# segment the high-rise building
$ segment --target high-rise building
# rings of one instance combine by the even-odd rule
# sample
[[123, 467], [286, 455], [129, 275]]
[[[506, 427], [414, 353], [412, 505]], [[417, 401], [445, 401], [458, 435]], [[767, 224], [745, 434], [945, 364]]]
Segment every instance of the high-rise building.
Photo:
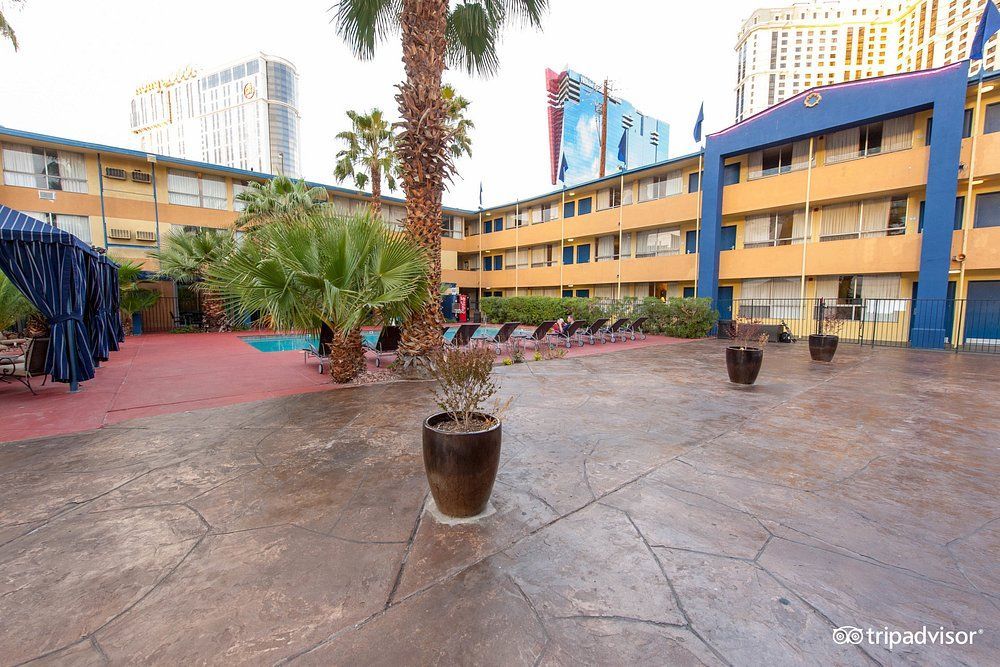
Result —
[[[743, 23], [737, 42], [736, 120], [740, 121], [808, 88], [895, 73], [937, 67], [966, 58], [987, 0], [811, 0], [782, 7], [758, 9]], [[998, 64], [997, 41], [996, 37], [986, 43], [984, 64], [987, 70], [996, 70]], [[972, 71], [978, 72], [978, 62]]]
[[248, 170], [299, 176], [301, 168], [299, 142], [298, 77], [294, 64], [281, 58], [259, 53], [219, 67], [200, 71], [189, 67], [169, 78], [152, 81], [138, 88], [131, 102], [131, 131], [138, 136], [141, 150]]
[[[548, 95], [548, 120], [552, 185], [562, 181], [568, 186], [616, 172], [621, 168], [635, 168], [666, 159], [668, 154], [669, 124], [640, 113], [631, 103], [612, 94], [608, 94], [605, 163], [603, 173], [600, 167], [602, 136], [602, 116], [605, 94], [603, 86], [572, 70], [557, 72], [546, 69], [546, 87]], [[623, 135], [627, 135], [625, 150], [626, 161], [619, 160], [619, 149]], [[560, 166], [565, 155], [567, 167], [564, 179], [559, 179]]]

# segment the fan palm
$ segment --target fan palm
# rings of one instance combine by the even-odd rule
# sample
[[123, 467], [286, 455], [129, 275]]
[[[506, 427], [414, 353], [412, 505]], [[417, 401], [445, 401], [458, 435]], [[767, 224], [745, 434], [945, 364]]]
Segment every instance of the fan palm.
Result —
[[310, 211], [328, 200], [328, 192], [322, 187], [311, 187], [303, 180], [295, 181], [284, 175], [276, 175], [264, 183], [253, 182], [243, 191], [235, 195], [235, 200], [242, 203], [244, 207], [234, 224], [237, 229], [250, 230], [260, 224]]
[[120, 309], [124, 315], [123, 324], [127, 332], [131, 334], [132, 320], [132, 315], [154, 306], [161, 296], [160, 292], [139, 286], [142, 281], [142, 265], [132, 260], [122, 257], [111, 258], [119, 265], [118, 273], [120, 296]]
[[206, 327], [210, 329], [221, 330], [227, 326], [226, 314], [218, 295], [204, 283], [207, 268], [213, 263], [220, 260], [229, 254], [236, 245], [232, 234], [225, 230], [203, 229], [193, 232], [176, 229], [167, 234], [162, 248], [149, 254], [160, 263], [159, 273], [179, 283], [188, 284], [201, 292], [201, 304]]
[[35, 312], [35, 308], [16, 286], [2, 273], [0, 273], [0, 333], [6, 331], [16, 323], [26, 318]]
[[348, 110], [347, 115], [352, 124], [351, 130], [340, 132], [336, 137], [345, 143], [346, 147], [337, 153], [334, 175], [338, 182], [351, 178], [358, 189], [365, 189], [370, 182], [371, 188], [370, 207], [375, 218], [381, 216], [381, 190], [383, 177], [390, 190], [396, 189], [396, 171], [395, 134], [390, 123], [384, 119], [382, 111], [376, 108], [365, 114], [360, 114], [356, 111]]
[[464, 155], [471, 157], [472, 153], [472, 143], [470, 133], [475, 127], [474, 123], [465, 116], [470, 104], [469, 100], [458, 94], [454, 87], [450, 84], [443, 84], [442, 89], [442, 94], [447, 106], [447, 124], [450, 136], [448, 148], [453, 158], [458, 159]]
[[[19, 48], [19, 44], [13, 28], [7, 20], [3, 12], [0, 12], [0, 37], [9, 41], [16, 52]], [[10, 0], [10, 4], [19, 4], [23, 3], [23, 0]]]
[[395, 232], [367, 213], [345, 217], [326, 211], [320, 214], [265, 226], [259, 230], [252, 243], [243, 243], [224, 259], [208, 268], [210, 283], [222, 295], [227, 305], [240, 313], [258, 312], [267, 317], [279, 328], [316, 330], [325, 325], [334, 333], [330, 344], [331, 376], [334, 382], [347, 382], [355, 377], [363, 365], [361, 327], [377, 317], [384, 322], [401, 319], [422, 308], [427, 298], [427, 259], [421, 247], [403, 233]]
[[[448, 105], [441, 92], [443, 72], [447, 64], [477, 74], [493, 74], [499, 67], [497, 46], [502, 29], [511, 21], [519, 21], [538, 28], [548, 0], [468, 0], [453, 5], [447, 0], [340, 0], [332, 9], [337, 31], [360, 58], [372, 58], [378, 43], [400, 32], [406, 80], [399, 85], [396, 98], [402, 120], [397, 142], [397, 154], [407, 205], [406, 228], [425, 250], [430, 260], [429, 295], [435, 296], [441, 275], [441, 196], [445, 182], [453, 173], [453, 156], [449, 150]], [[405, 365], [426, 364], [432, 351], [439, 347], [441, 314], [437, 299], [429, 297], [425, 306], [411, 317], [404, 329], [401, 350]]]

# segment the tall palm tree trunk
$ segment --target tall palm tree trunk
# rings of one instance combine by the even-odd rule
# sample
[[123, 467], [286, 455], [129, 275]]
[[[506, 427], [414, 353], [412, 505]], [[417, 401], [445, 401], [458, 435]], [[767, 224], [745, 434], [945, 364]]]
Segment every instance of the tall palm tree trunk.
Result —
[[370, 206], [373, 217], [377, 218], [381, 218], [381, 170], [377, 165], [371, 167], [371, 202]]
[[333, 339], [329, 344], [331, 381], [335, 383], [347, 383], [354, 379], [364, 366], [364, 351], [362, 346], [361, 329], [357, 329], [345, 333], [336, 331]]
[[200, 296], [201, 307], [205, 328], [212, 331], [221, 331], [227, 328], [228, 324], [225, 309], [219, 296], [210, 290], [202, 290]]
[[402, 49], [406, 79], [400, 86], [396, 98], [403, 121], [397, 146], [407, 204], [406, 229], [428, 254], [430, 265], [428, 276], [429, 292], [427, 304], [407, 321], [403, 329], [400, 353], [405, 368], [424, 368], [429, 362], [428, 355], [441, 345], [440, 327], [441, 319], [438, 293], [441, 280], [440, 250], [441, 246], [441, 196], [444, 180], [450, 168], [446, 153], [446, 104], [441, 94], [442, 75], [445, 68], [446, 34], [448, 0], [404, 0], [401, 15]]

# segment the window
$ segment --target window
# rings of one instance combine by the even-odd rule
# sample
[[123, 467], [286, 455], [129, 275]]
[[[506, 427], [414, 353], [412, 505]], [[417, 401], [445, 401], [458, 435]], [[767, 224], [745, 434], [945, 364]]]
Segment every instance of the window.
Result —
[[819, 278], [816, 285], [816, 297], [824, 299], [828, 308], [831, 300], [835, 305], [837, 315], [840, 319], [891, 322], [895, 322], [906, 307], [906, 301], [899, 301], [900, 285], [900, 275], [886, 274], [884, 275], [856, 275], [834, 276]]
[[583, 215], [591, 213], [592, 207], [592, 198], [588, 197], [577, 201], [577, 215]]
[[[483, 228], [482, 233], [485, 234], [492, 233], [493, 229], [493, 220], [483, 220]], [[502, 225], [502, 218], [500, 221]]]
[[562, 263], [565, 265], [572, 265], [574, 262], [574, 250], [573, 246], [567, 246], [569, 245], [563, 247], [563, 254]]
[[985, 112], [985, 117], [984, 134], [1000, 132], [1000, 103], [986, 105]]
[[991, 193], [977, 195], [975, 201], [975, 209], [974, 226], [977, 228], [992, 227], [1000, 227], [1000, 192], [995, 192]]
[[446, 237], [459, 239], [463, 238], [463, 227], [464, 220], [457, 216], [446, 214], [442, 216], [442, 236]]
[[681, 250], [681, 235], [679, 229], [654, 229], [637, 232], [636, 245], [636, 257], [638, 258], [673, 255], [679, 254]]
[[579, 264], [590, 262], [591, 250], [591, 244], [581, 244], [576, 246], [576, 262]]
[[891, 198], [881, 198], [824, 206], [822, 210], [820, 241], [828, 241], [858, 238], [866, 238], [901, 235], [905, 233], [906, 207], [907, 203], [905, 195]]
[[498, 255], [493, 256], [493, 271], [499, 271], [503, 269], [503, 256], [498, 254]]
[[754, 152], [749, 155], [748, 180], [781, 174], [796, 170], [804, 169], [808, 166], [809, 150], [809, 140], [803, 140]]
[[723, 186], [727, 185], [738, 184], [740, 181], [740, 163], [732, 163], [724, 166], [723, 173]]
[[530, 211], [530, 215], [531, 225], [558, 219], [558, 204], [553, 203], [533, 207]]
[[678, 170], [664, 174], [651, 177], [640, 180], [639, 201], [648, 201], [674, 195], [681, 194], [683, 190], [683, 183], [682, 172]]
[[238, 195], [250, 189], [248, 182], [242, 181], [237, 181], [233, 180], [233, 210], [237, 212], [241, 212], [245, 210], [246, 204], [238, 199]]
[[[972, 109], [965, 109], [963, 116], [963, 130], [962, 137], [967, 138], [971, 137], [972, 123]], [[933, 126], [933, 117], [928, 117], [925, 132], [925, 145], [930, 145], [931, 141]], [[994, 113], [1000, 114], [1000, 110]], [[989, 105], [993, 107], [998, 105]]]
[[3, 143], [2, 152], [5, 185], [81, 193], [87, 193], [86, 167], [83, 154], [24, 145]]
[[84, 242], [88, 244], [92, 242], [89, 219], [89, 217], [84, 216], [61, 214], [46, 212], [26, 212], [26, 214], [36, 219], [49, 224], [74, 235]]
[[540, 245], [530, 248], [530, 259], [532, 268], [551, 266], [556, 264], [553, 255], [553, 244], [547, 244], [545, 245]]
[[632, 203], [632, 193], [631, 188], [626, 187], [624, 194], [620, 187], [612, 187], [600, 190], [597, 194], [597, 210], [603, 210], [620, 207], [624, 201], [625, 206]]
[[482, 269], [484, 271], [492, 271], [493, 267], [493, 258], [489, 256], [485, 256], [481, 259], [483, 260]]
[[742, 281], [738, 310], [739, 316], [757, 319], [801, 319], [800, 282], [798, 278], [770, 278], [768, 279], [747, 279]]
[[912, 146], [912, 139], [914, 119], [913, 115], [907, 115], [868, 125], [846, 129], [828, 135], [826, 141], [826, 165], [882, 153], [908, 149]]
[[700, 187], [701, 172], [695, 172], [688, 175], [688, 193], [694, 193], [698, 191]]
[[576, 202], [572, 201], [564, 202], [563, 211], [563, 218], [571, 218], [575, 216]]
[[225, 180], [220, 177], [204, 176], [192, 172], [169, 169], [168, 174], [168, 203], [222, 210], [226, 208], [226, 191]]
[[793, 211], [773, 212], [746, 217], [744, 228], [744, 248], [755, 248], [803, 243], [805, 236], [805, 210], [795, 210]]
[[613, 234], [602, 236], [597, 238], [597, 248], [596, 261], [598, 262], [616, 260], [620, 257], [631, 257], [631, 251], [630, 245], [631, 239], [631, 233], [624, 233], [620, 238], [618, 234]]

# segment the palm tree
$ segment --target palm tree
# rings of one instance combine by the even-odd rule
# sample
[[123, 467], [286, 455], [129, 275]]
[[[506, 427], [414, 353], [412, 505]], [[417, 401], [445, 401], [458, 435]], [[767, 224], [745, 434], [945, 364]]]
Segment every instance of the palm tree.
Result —
[[125, 257], [112, 257], [119, 267], [118, 271], [120, 295], [120, 309], [124, 315], [123, 323], [126, 333], [132, 334], [132, 315], [152, 307], [157, 303], [161, 295], [159, 291], [141, 287], [143, 268], [141, 264]]
[[401, 319], [422, 308], [427, 297], [427, 262], [423, 249], [405, 234], [394, 231], [368, 213], [343, 217], [329, 210], [318, 214], [265, 226], [259, 230], [252, 243], [240, 244], [229, 256], [208, 268], [209, 282], [230, 307], [240, 313], [258, 312], [271, 320], [278, 328], [316, 330], [325, 324], [333, 333], [330, 351], [332, 380], [341, 384], [354, 378], [363, 366], [361, 327], [377, 318], [384, 322]]
[[35, 312], [35, 308], [16, 286], [0, 271], [0, 335], [18, 322], [25, 319]]
[[392, 125], [385, 120], [381, 110], [374, 108], [368, 113], [363, 115], [351, 110], [346, 111], [353, 129], [338, 133], [337, 138], [345, 143], [346, 147], [337, 153], [334, 174], [339, 183], [351, 177], [357, 187], [364, 190], [370, 182], [371, 186], [370, 207], [375, 218], [381, 217], [381, 189], [383, 178], [391, 191], [396, 188], [396, 169], [395, 136]]
[[470, 133], [475, 127], [474, 123], [465, 116], [470, 104], [469, 100], [458, 94], [454, 87], [450, 84], [443, 84], [442, 89], [442, 94], [447, 106], [447, 124], [451, 138], [448, 144], [449, 151], [456, 160], [464, 155], [471, 157], [472, 153], [472, 143]]
[[245, 205], [235, 223], [236, 229], [251, 230], [257, 225], [285, 217], [295, 216], [302, 212], [308, 211], [320, 205], [328, 200], [328, 192], [322, 187], [311, 187], [303, 180], [295, 181], [284, 175], [277, 175], [264, 183], [252, 182], [247, 189], [235, 195], [235, 200]]
[[497, 45], [501, 31], [508, 22], [517, 21], [539, 28], [549, 0], [467, 0], [453, 5], [447, 0], [341, 0], [332, 9], [337, 31], [361, 58], [373, 58], [376, 44], [401, 32], [403, 60], [406, 78], [398, 87], [396, 98], [402, 120], [397, 142], [397, 153], [407, 205], [406, 228], [425, 250], [430, 260], [429, 282], [431, 293], [424, 308], [412, 316], [404, 329], [401, 353], [405, 366], [428, 364], [431, 352], [440, 346], [440, 307], [436, 295], [441, 275], [441, 196], [445, 182], [453, 172], [453, 157], [449, 150], [448, 105], [442, 94], [442, 77], [446, 64], [474, 73], [491, 75], [499, 68]]
[[[19, 44], [13, 28], [7, 20], [3, 12], [0, 12], [0, 38], [9, 40], [16, 52], [19, 48]], [[10, 0], [10, 4], [21, 4], [25, 0]]]
[[176, 229], [167, 234], [162, 248], [149, 254], [160, 263], [159, 273], [181, 284], [188, 284], [201, 293], [201, 304], [206, 327], [210, 329], [223, 330], [228, 323], [225, 310], [218, 295], [204, 283], [208, 267], [213, 263], [221, 260], [231, 253], [236, 244], [233, 235], [226, 230], [202, 229], [196, 232], [188, 232], [180, 229]]

